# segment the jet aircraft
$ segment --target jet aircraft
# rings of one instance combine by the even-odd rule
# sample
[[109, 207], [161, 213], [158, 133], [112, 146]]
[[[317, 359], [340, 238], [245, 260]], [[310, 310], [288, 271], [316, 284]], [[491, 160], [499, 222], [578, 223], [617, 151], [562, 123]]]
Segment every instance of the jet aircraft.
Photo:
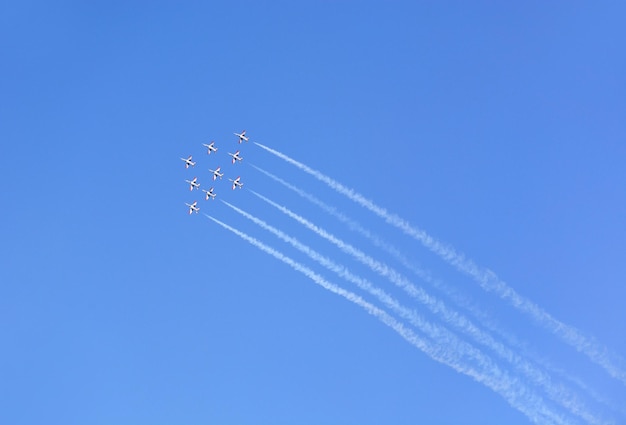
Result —
[[235, 164], [237, 160], [238, 161], [242, 161], [243, 158], [240, 155], [240, 151], [238, 150], [233, 154], [229, 152], [228, 153], [232, 158], [232, 163]]
[[185, 180], [186, 182], [190, 184], [190, 190], [191, 192], [194, 188], [197, 189], [201, 186], [199, 185], [201, 184], [197, 183], [197, 177], [194, 177], [194, 179], [190, 181], [191, 180]]
[[216, 180], [217, 177], [222, 178], [224, 174], [220, 172], [221, 167], [219, 166], [214, 170], [209, 169], [213, 174], [213, 180]]
[[235, 180], [229, 179], [232, 183], [233, 182], [232, 188], [233, 190], [238, 187], [239, 188], [241, 189], [243, 185], [243, 184], [240, 180], [240, 176], [238, 176]]
[[191, 213], [194, 212], [198, 213], [200, 209], [201, 208], [197, 207], [197, 201], [195, 201], [191, 204], [184, 204], [187, 205], [189, 208], [189, 214], [193, 214]]
[[246, 130], [244, 130], [240, 133], [234, 133], [235, 135], [239, 137], [239, 143], [241, 143], [243, 141], [248, 142], [249, 140], [249, 138], [244, 134], [246, 134]]
[[208, 198], [215, 199], [216, 195], [214, 192], [214, 188], [212, 187], [208, 190], [202, 189], [202, 191], [206, 193], [206, 196], [205, 200], [206, 200], [210, 199]]
[[188, 168], [190, 167], [188, 166], [195, 166], [196, 163], [192, 161], [192, 156], [190, 155], [189, 157], [185, 159], [186, 158], [181, 158], [185, 163], [185, 167]]
[[216, 147], [215, 146], [215, 142], [213, 141], [209, 144], [203, 144], [207, 149], [208, 154], [209, 154], [210, 156], [211, 152], [215, 152], [219, 149]]

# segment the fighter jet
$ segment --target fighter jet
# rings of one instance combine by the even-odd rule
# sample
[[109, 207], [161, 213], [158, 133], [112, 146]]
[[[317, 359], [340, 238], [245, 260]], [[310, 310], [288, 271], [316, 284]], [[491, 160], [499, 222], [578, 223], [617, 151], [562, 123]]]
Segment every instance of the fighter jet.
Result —
[[213, 174], [213, 180], [215, 181], [218, 176], [221, 179], [223, 177], [223, 173], [220, 173], [221, 166], [220, 168], [219, 166], [214, 170], [209, 169]]
[[235, 180], [229, 179], [232, 183], [233, 181], [232, 188], [233, 190], [238, 187], [239, 188], [241, 189], [243, 185], [243, 184], [240, 180], [240, 176], [238, 176]]
[[210, 156], [211, 152], [215, 152], [219, 149], [213, 145], [215, 145], [215, 142], [213, 141], [212, 140], [210, 144], [202, 144], [207, 148], [207, 152]]
[[185, 162], [185, 167], [188, 168], [190, 167], [188, 166], [195, 166], [196, 163], [192, 161], [192, 156], [190, 155], [189, 157], [185, 159], [186, 158], [179, 158]]
[[206, 197], [205, 200], [206, 200], [210, 199], [208, 198], [215, 199], [216, 195], [214, 192], [214, 188], [212, 186], [208, 191], [204, 189], [201, 190], [206, 193]]
[[249, 139], [246, 135], [245, 137], [246, 131], [247, 130], [244, 130], [240, 133], [234, 133], [235, 135], [239, 137], [239, 143], [241, 143], [243, 141], [248, 142], [249, 140]]
[[189, 208], [189, 213], [190, 215], [193, 211], [194, 212], [198, 213], [200, 209], [200, 208], [195, 205], [197, 205], [197, 201], [195, 201], [191, 204], [184, 204], [187, 205]]
[[191, 192], [194, 188], [197, 189], [201, 186], [199, 185], [201, 184], [197, 183], [197, 177], [194, 178], [194, 179], [190, 181], [191, 180], [185, 180], [186, 182], [190, 184], [190, 190]]
[[232, 163], [235, 164], [237, 160], [238, 161], [242, 161], [243, 158], [239, 155], [240, 153], [240, 151], [238, 149], [234, 154], [229, 152], [228, 153], [232, 158]]

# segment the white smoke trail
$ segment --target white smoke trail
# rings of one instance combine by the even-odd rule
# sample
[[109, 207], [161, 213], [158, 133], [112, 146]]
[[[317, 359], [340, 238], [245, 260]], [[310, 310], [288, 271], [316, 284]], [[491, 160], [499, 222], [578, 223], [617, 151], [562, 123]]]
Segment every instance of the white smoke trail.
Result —
[[520, 382], [508, 376], [506, 372], [499, 370], [495, 364], [490, 366], [491, 374], [486, 374], [472, 367], [462, 363], [462, 357], [456, 352], [441, 349], [441, 344], [446, 341], [437, 341], [433, 342], [428, 339], [419, 337], [416, 333], [399, 322], [383, 310], [365, 301], [359, 296], [325, 280], [322, 276], [254, 238], [206, 214], [206, 217], [265, 252], [293, 268], [324, 288], [354, 303], [395, 331], [408, 342], [433, 359], [452, 368], [456, 371], [466, 375], [483, 384], [504, 398], [510, 405], [526, 415], [532, 422], [545, 425], [558, 423], [564, 425], [576, 423], [549, 408], [542, 400]]
[[410, 295], [429, 308], [431, 312], [441, 317], [445, 322], [454, 326], [479, 343], [489, 348], [511, 364], [535, 384], [543, 388], [550, 398], [588, 422], [599, 425], [609, 423], [591, 413], [580, 398], [570, 390], [562, 385], [553, 383], [551, 378], [542, 371], [493, 338], [490, 334], [482, 330], [468, 319], [458, 312], [450, 310], [442, 301], [431, 295], [421, 288], [414, 285], [405, 277], [387, 265], [378, 261], [364, 253], [357, 248], [345, 242], [292, 211], [251, 190], [253, 194], [303, 225], [321, 237], [327, 240], [371, 269], [406, 291]]
[[[423, 280], [442, 292], [451, 299], [459, 306], [471, 313], [485, 328], [503, 338], [508, 345], [513, 347], [517, 352], [527, 351], [523, 344], [516, 338], [496, 325], [491, 318], [487, 317], [478, 306], [473, 305], [470, 301], [464, 298], [455, 290], [434, 277], [427, 271], [417, 267], [395, 247], [386, 242], [356, 221], [315, 196], [254, 164], [247, 163], [261, 173], [320, 208], [343, 223], [350, 229], [359, 234], [390, 255], [401, 264]], [[623, 406], [619, 406], [587, 385], [580, 379], [561, 369], [556, 368], [544, 359], [538, 357], [530, 352], [532, 360], [551, 373], [553, 373], [574, 384], [591, 396], [594, 400], [622, 414], [626, 414], [626, 411]]]
[[257, 146], [295, 166], [303, 171], [328, 185], [329, 187], [377, 215], [385, 221], [420, 242], [426, 247], [459, 270], [469, 275], [486, 291], [494, 292], [513, 306], [528, 315], [562, 340], [587, 356], [590, 360], [603, 368], [613, 377], [626, 384], [626, 369], [624, 360], [601, 345], [594, 338], [585, 336], [577, 329], [558, 320], [535, 303], [519, 294], [498, 277], [493, 271], [480, 267], [453, 248], [440, 242], [422, 230], [412, 225], [397, 215], [387, 211], [362, 195], [320, 172], [305, 165], [280, 152], [254, 141]]
[[452, 299], [456, 304], [472, 313], [487, 328], [499, 334], [508, 341], [520, 346], [519, 341], [514, 341], [514, 337], [510, 335], [496, 326], [491, 319], [487, 318], [481, 310], [462, 297], [457, 291], [432, 276], [429, 272], [418, 267], [397, 249], [361, 225], [357, 222], [313, 195], [289, 183], [277, 176], [253, 164], [247, 163], [253, 168], [287, 188], [317, 206], [343, 223], [350, 229], [359, 234], [390, 255], [397, 261], [420, 278]]
[[[222, 200], [223, 203], [246, 218], [258, 225], [305, 254], [310, 258], [322, 265], [339, 276], [356, 285], [361, 289], [368, 292], [376, 297], [386, 306], [424, 332], [438, 338], [444, 336], [450, 341], [455, 338], [449, 337], [450, 333], [445, 328], [432, 326], [414, 311], [400, 305], [398, 301], [381, 289], [374, 286], [371, 282], [356, 275], [351, 272], [344, 266], [338, 264], [326, 257], [282, 231], [270, 225], [264, 221], [229, 203]], [[462, 348], [457, 346], [456, 348], [460, 350]]]
[[433, 277], [429, 272], [418, 267], [397, 249], [361, 225], [357, 222], [313, 195], [269, 172], [253, 164], [247, 163], [253, 168], [292, 191], [317, 206], [343, 223], [350, 229], [359, 234], [390, 255], [397, 261], [414, 274], [450, 298], [459, 306], [467, 310], [477, 318], [485, 327], [498, 334], [514, 345], [521, 345], [514, 337], [502, 330], [477, 307], [473, 305], [450, 286], [446, 285], [441, 281]]
[[438, 283], [429, 273], [417, 267], [410, 261], [397, 249], [377, 236], [354, 220], [339, 211], [313, 195], [291, 184], [269, 172], [253, 164], [248, 163], [255, 169], [275, 181], [279, 183], [320, 208], [340, 221], [353, 230], [372, 242], [376, 246], [382, 249], [393, 257], [405, 267], [427, 282], [436, 286]]

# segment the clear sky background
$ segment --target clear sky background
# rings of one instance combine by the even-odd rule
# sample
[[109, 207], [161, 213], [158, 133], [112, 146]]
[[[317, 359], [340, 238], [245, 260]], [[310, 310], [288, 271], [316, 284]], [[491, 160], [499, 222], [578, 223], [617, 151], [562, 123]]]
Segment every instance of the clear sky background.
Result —
[[[508, 377], [490, 375], [498, 384], [527, 389], [565, 424], [626, 423], [626, 384], [553, 333], [405, 234], [307, 174], [255, 145], [260, 142], [338, 180], [499, 276], [511, 288], [587, 338], [623, 374], [626, 354], [626, 190], [626, 6], [621, 2], [382, 2], [360, 1], [272, 2], [22, 2], [0, 5], [0, 185], [2, 204], [0, 242], [0, 422], [10, 424], [440, 424], [510, 424], [549, 423], [529, 398], [520, 397], [525, 413], [501, 393], [429, 357], [370, 314], [210, 221], [204, 212], [254, 237], [385, 310], [425, 339], [426, 335], [372, 297], [227, 207], [224, 199], [288, 233], [382, 289], [439, 329], [445, 328], [483, 353]], [[546, 388], [511, 363], [346, 254], [253, 195], [251, 189], [289, 208], [401, 273], [551, 379]], [[261, 167], [333, 206], [380, 237], [447, 288], [447, 293], [420, 279], [397, 260], [319, 208], [249, 166]], [[214, 184], [218, 199], [206, 202], [201, 191], [190, 192], [184, 180], [197, 176], [203, 189], [213, 185], [208, 169], [221, 164], [225, 179]], [[245, 161], [232, 166], [226, 153], [240, 148]], [[243, 190], [232, 191], [226, 178], [242, 175]], [[458, 354], [456, 347], [435, 338], [432, 343], [443, 351]], [[233, 132], [245, 129], [252, 140], [239, 146]], [[201, 144], [214, 140], [220, 151], [208, 157]], [[188, 215], [184, 204], [197, 199], [201, 214]], [[192, 155], [198, 164], [187, 171], [179, 157]], [[561, 394], [575, 394], [573, 405]]]

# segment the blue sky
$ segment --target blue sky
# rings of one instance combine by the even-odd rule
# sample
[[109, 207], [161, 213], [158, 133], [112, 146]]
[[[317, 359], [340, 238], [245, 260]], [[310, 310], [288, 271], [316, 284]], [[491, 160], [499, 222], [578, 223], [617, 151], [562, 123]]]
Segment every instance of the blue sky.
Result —
[[[626, 252], [626, 164], [625, 6], [618, 2], [349, 2], [185, 2], [25, 2], [0, 6], [0, 43], [3, 53], [0, 83], [1, 188], [3, 195], [0, 282], [0, 419], [3, 423], [116, 424], [513, 424], [548, 423], [538, 405], [568, 424], [625, 422], [626, 383], [598, 364], [606, 359], [617, 374], [626, 371], [625, 300]], [[386, 221], [253, 142], [275, 149], [349, 187], [471, 260], [481, 272], [491, 270], [517, 294], [583, 336], [600, 354], [592, 360], [537, 317], [533, 318]], [[434, 359], [355, 304], [320, 287], [309, 278], [210, 221], [205, 213], [242, 231], [392, 315], [432, 346], [461, 358], [456, 365], [475, 367], [477, 360], [464, 358], [471, 345], [504, 375], [479, 367], [482, 378], [534, 395], [511, 403], [506, 395]], [[494, 338], [520, 361], [551, 378], [543, 387], [488, 346], [483, 345], [383, 277], [253, 195], [251, 189], [288, 208], [396, 271]], [[424, 333], [376, 299], [229, 208], [222, 199], [280, 229], [380, 288], [442, 332], [452, 332], [460, 346]], [[440, 283], [438, 287], [420, 279], [394, 257], [319, 208], [250, 166], [261, 167], [330, 205], [397, 249], [410, 263]], [[191, 193], [183, 180], [197, 176], [203, 189], [213, 184], [208, 169], [221, 164], [226, 179], [215, 182], [217, 200], [205, 201], [200, 191]], [[245, 188], [232, 192], [226, 178], [241, 175]], [[232, 166], [226, 153], [240, 148], [245, 161]], [[239, 146], [232, 132], [246, 129], [251, 142]], [[215, 140], [220, 151], [208, 157], [200, 144]], [[200, 214], [189, 216], [184, 203], [199, 200]], [[179, 158], [189, 154], [199, 163], [187, 171]], [[554, 393], [564, 388], [576, 397], [572, 404]]]

